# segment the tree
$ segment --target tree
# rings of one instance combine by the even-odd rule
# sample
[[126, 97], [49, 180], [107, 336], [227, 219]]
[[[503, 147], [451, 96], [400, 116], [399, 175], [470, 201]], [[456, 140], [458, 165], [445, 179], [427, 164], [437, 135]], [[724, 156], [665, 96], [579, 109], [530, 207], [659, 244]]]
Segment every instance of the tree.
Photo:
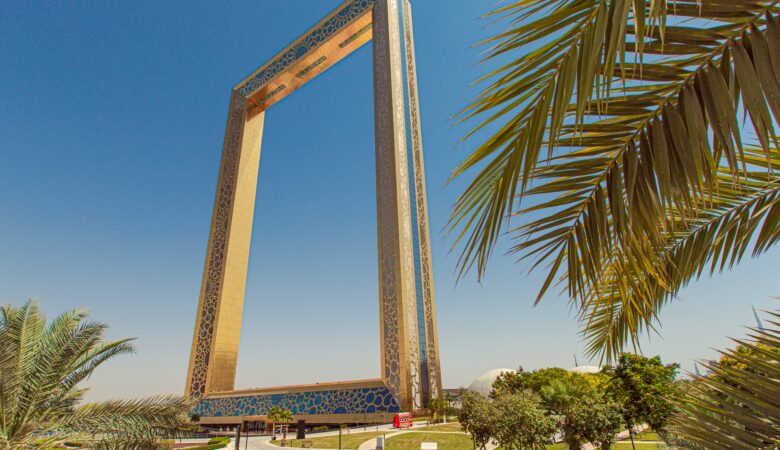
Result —
[[569, 405], [565, 412], [565, 421], [562, 428], [571, 448], [580, 448], [580, 446], [572, 447], [572, 444], [576, 445], [589, 442], [601, 449], [609, 449], [616, 440], [616, 436], [623, 428], [623, 423], [622, 407], [615, 402], [610, 400], [603, 395], [598, 394], [594, 396], [581, 398]]
[[449, 409], [450, 401], [446, 393], [430, 400], [430, 408], [434, 414], [434, 419], [437, 419], [442, 416], [446, 416], [448, 409]]
[[292, 412], [288, 410], [284, 409], [279, 412], [279, 420], [285, 424], [283, 431], [283, 439], [285, 440], [287, 439], [288, 427], [289, 422], [294, 421], [294, 416]]
[[554, 419], [549, 416], [541, 405], [541, 399], [531, 391], [526, 391], [520, 394], [500, 395], [492, 402], [492, 406], [495, 411], [494, 416], [493, 434], [496, 440], [504, 449], [545, 449], [547, 443], [552, 443], [552, 438], [557, 429], [557, 425]]
[[578, 310], [589, 353], [614, 360], [628, 343], [638, 347], [641, 333], [654, 329], [659, 312], [690, 280], [729, 269], [746, 255], [760, 255], [780, 242], [780, 161], [776, 125], [780, 119], [777, 38], [780, 28], [778, 3], [770, 0], [735, 0], [711, 2], [696, 0], [542, 0], [511, 2], [492, 13], [507, 25], [484, 44], [491, 70], [479, 80], [487, 85], [461, 114], [461, 119], [478, 121], [467, 137], [484, 134], [484, 140], [452, 173], [452, 178], [472, 177], [454, 206], [449, 227], [460, 250], [460, 276], [473, 268], [481, 278], [500, 237], [507, 233], [516, 240], [509, 252], [529, 261], [530, 268], [546, 267], [546, 277], [539, 289], [537, 303], [552, 285], [561, 286]]
[[184, 397], [162, 396], [136, 400], [117, 400], [95, 403], [80, 404], [88, 389], [78, 386], [102, 364], [118, 356], [135, 352], [131, 339], [103, 341], [107, 325], [97, 322], [86, 321], [88, 314], [82, 310], [68, 310], [49, 323], [35, 302], [29, 301], [20, 307], [9, 305], [0, 307], [0, 448], [13, 450], [32, 448], [47, 449], [61, 447], [64, 442], [73, 441], [89, 442], [95, 449], [158, 449], [162, 437], [175, 437], [191, 427], [188, 415], [192, 405]]
[[540, 392], [543, 404], [551, 415], [558, 418], [560, 428], [564, 435], [564, 440], [568, 445], [570, 450], [579, 450], [586, 441], [581, 425], [574, 413], [591, 398], [598, 394], [594, 389], [576, 374], [571, 374], [575, 376], [551, 381], [548, 385], [542, 387]]
[[[751, 342], [749, 345], [737, 345], [737, 347], [724, 353], [718, 361], [718, 367], [742, 370], [748, 373], [753, 373], [757, 374], [761, 373], [761, 366], [757, 366], [750, 364], [755, 358], [767, 352], [772, 353], [780, 357], [780, 348], [758, 342], [756, 343]], [[712, 376], [720, 377], [724, 380], [728, 380], [728, 378], [723, 378], [718, 372]], [[762, 330], [758, 330], [760, 333]]]
[[664, 365], [660, 357], [647, 358], [639, 355], [625, 353], [620, 356], [617, 367], [604, 369], [612, 376], [607, 392], [614, 400], [623, 406], [623, 416], [625, 424], [628, 427], [633, 446], [633, 431], [635, 426], [646, 423], [656, 431], [663, 432], [674, 410], [673, 403], [676, 399], [678, 392], [674, 384], [679, 366], [676, 364]]
[[543, 404], [551, 416], [558, 419], [560, 429], [563, 434], [564, 440], [571, 450], [579, 450], [583, 444], [590, 442], [598, 446], [610, 445], [614, 440], [617, 433], [622, 429], [623, 423], [620, 406], [616, 403], [605, 398], [604, 386], [600, 379], [587, 374], [567, 373], [567, 376], [551, 380], [539, 389]]
[[541, 388], [540, 393], [544, 405], [550, 412], [558, 414], [564, 414], [569, 407], [582, 399], [597, 395], [596, 391], [581, 378], [576, 375], [566, 379], [552, 381], [551, 383]]
[[[604, 374], [585, 374], [573, 373], [560, 368], [547, 368], [529, 372], [521, 370], [516, 373], [504, 373], [494, 383], [494, 389], [490, 397], [497, 398], [502, 395], [523, 393], [526, 389], [540, 395], [543, 406], [551, 416], [557, 419], [565, 441], [570, 449], [578, 449], [586, 442], [600, 443], [609, 441], [603, 435], [612, 432], [610, 438], [614, 440], [614, 436], [622, 426], [622, 419], [619, 414], [620, 408], [616, 403], [604, 399], [604, 393], [609, 377]], [[593, 408], [599, 410], [598, 417], [587, 416], [582, 408]], [[618, 420], [617, 430], [610, 420], [617, 414]]]
[[689, 384], [680, 403], [680, 412], [672, 418], [671, 434], [674, 441], [680, 439], [706, 449], [741, 449], [774, 448], [780, 444], [780, 368], [780, 310], [770, 314], [770, 328], [753, 331], [751, 340], [740, 340], [738, 349], [726, 351], [720, 361], [706, 363], [707, 368], [711, 371], [711, 375], [695, 377]]
[[474, 392], [464, 390], [461, 394], [461, 402], [462, 406], [458, 418], [463, 430], [471, 435], [475, 448], [483, 449], [491, 440], [493, 435], [495, 421], [494, 412], [489, 402], [481, 395]]
[[541, 394], [542, 389], [557, 381], [564, 381], [574, 383], [581, 381], [584, 385], [588, 383], [578, 374], [574, 374], [562, 368], [545, 368], [530, 372], [525, 371], [521, 369], [515, 373], [510, 372], [502, 373], [496, 380], [493, 385], [493, 391], [490, 395], [494, 398], [503, 393], [516, 394], [529, 389], [538, 394]]
[[276, 439], [276, 430], [275, 426], [277, 422], [281, 420], [282, 410], [276, 406], [272, 406], [269, 410], [267, 414], [268, 419], [272, 420], [272, 439]]

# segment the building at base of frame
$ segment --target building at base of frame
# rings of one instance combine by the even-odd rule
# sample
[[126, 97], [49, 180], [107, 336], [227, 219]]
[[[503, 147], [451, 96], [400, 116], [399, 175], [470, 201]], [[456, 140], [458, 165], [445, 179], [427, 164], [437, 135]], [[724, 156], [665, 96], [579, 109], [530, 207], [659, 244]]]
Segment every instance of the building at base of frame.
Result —
[[310, 424], [329, 424], [356, 423], [365, 424], [390, 422], [395, 414], [401, 412], [400, 406], [381, 379], [368, 380], [244, 390], [210, 394], [199, 402], [195, 411], [201, 418], [201, 423], [205, 425], [232, 425], [238, 422], [270, 422], [267, 415], [273, 406], [292, 412], [297, 420], [303, 420]]

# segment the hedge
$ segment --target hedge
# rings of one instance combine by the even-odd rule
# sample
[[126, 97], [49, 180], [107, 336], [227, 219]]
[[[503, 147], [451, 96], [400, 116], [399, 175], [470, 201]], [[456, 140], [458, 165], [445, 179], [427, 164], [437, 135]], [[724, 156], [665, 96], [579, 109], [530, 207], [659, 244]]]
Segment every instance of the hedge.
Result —
[[230, 437], [215, 437], [210, 439], [207, 445], [194, 447], [189, 447], [185, 450], [213, 450], [225, 448], [230, 442]]

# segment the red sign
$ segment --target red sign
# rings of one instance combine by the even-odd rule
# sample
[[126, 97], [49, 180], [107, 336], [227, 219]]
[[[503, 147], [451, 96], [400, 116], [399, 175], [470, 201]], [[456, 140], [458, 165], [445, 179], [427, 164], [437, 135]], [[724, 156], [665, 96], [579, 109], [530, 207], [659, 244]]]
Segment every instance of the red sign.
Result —
[[393, 425], [394, 428], [409, 428], [413, 426], [412, 417], [411, 413], [399, 413], [394, 416]]

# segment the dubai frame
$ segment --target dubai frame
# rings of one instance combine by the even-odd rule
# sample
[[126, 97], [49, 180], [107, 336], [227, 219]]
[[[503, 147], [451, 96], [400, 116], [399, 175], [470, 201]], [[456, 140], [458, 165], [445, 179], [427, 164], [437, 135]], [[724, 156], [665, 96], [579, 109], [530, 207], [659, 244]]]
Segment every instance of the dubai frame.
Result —
[[[265, 419], [269, 409], [274, 405], [292, 411], [296, 418], [314, 423], [385, 422], [396, 412], [422, 410], [441, 390], [441, 381], [418, 100], [410, 0], [349, 0], [233, 89], [186, 384], [186, 394], [198, 401], [196, 410], [204, 424], [226, 424]], [[381, 379], [246, 390], [234, 389], [262, 136], [265, 113], [270, 107], [360, 47], [373, 39], [379, 297], [380, 309]]]

